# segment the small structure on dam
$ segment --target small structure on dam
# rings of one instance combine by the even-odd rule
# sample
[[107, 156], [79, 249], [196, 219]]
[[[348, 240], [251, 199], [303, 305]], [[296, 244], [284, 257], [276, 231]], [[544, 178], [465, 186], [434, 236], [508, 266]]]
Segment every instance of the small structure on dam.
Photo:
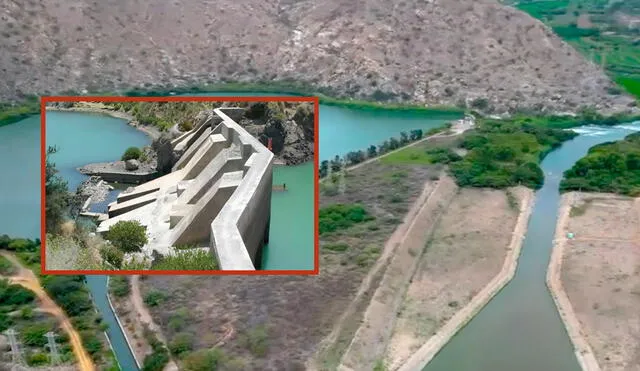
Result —
[[208, 249], [217, 260], [221, 270], [249, 270], [260, 269], [262, 247], [268, 242], [269, 232], [274, 154], [232, 119], [245, 112], [242, 108], [220, 108], [208, 112], [192, 129], [171, 141], [172, 150], [180, 155], [170, 173], [122, 192], [108, 208], [108, 219], [99, 224], [98, 233], [106, 233], [116, 222], [124, 220], [136, 220], [146, 227], [149, 242], [143, 248], [143, 253], [149, 257], [155, 251], [163, 255], [176, 253], [176, 247], [185, 246]]

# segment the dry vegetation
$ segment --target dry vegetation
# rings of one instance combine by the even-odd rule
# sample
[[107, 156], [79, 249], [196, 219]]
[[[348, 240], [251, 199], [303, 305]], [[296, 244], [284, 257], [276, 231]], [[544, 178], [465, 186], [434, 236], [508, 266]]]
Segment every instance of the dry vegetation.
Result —
[[426, 249], [420, 260], [418, 268], [409, 285], [401, 307], [393, 334], [388, 344], [386, 356], [386, 363], [391, 370], [397, 367], [421, 346], [433, 335], [461, 308], [468, 304], [471, 299], [500, 272], [508, 252], [516, 222], [519, 215], [519, 206], [523, 201], [526, 192], [532, 192], [524, 188], [517, 188], [506, 191], [485, 189], [460, 189], [440, 218], [431, 237], [426, 243]]
[[411, 0], [395, 2], [377, 0], [341, 1], [258, 1], [253, 0], [195, 1], [148, 2], [137, 0], [115, 4], [88, 0], [2, 0], [0, 22], [0, 100], [18, 99], [23, 95], [60, 93], [69, 89], [107, 92], [136, 87], [159, 88], [231, 81], [296, 82], [330, 90], [340, 95], [381, 100], [389, 99], [437, 104], [468, 104], [491, 111], [521, 108], [574, 110], [583, 105], [623, 108], [632, 101], [629, 97], [608, 94], [607, 89], [612, 86], [603, 72], [588, 62], [541, 23], [524, 13], [491, 0], [468, 1], [427, 1]]
[[567, 241], [564, 253], [562, 269], [562, 283], [588, 341], [594, 352], [600, 367], [604, 370], [616, 371], [637, 370], [640, 363], [640, 284], [640, 204], [639, 199], [585, 193], [579, 194], [583, 200], [574, 206], [565, 232], [575, 233], [575, 239]]
[[[337, 320], [348, 308], [365, 275], [376, 261], [385, 242], [417, 196], [421, 193], [425, 182], [441, 171], [430, 166], [387, 165], [376, 162], [362, 167], [349, 173], [345, 180], [344, 192], [333, 196], [321, 195], [321, 207], [337, 203], [361, 203], [375, 219], [332, 233], [324, 234], [321, 240], [320, 275], [315, 277], [279, 277], [275, 276], [261, 277], [200, 277], [179, 276], [175, 277], [147, 276], [142, 282], [143, 297], [154, 291], [164, 292], [164, 299], [158, 305], [150, 307], [155, 322], [159, 323], [170, 343], [180, 332], [194, 335], [193, 349], [206, 349], [217, 345], [225, 354], [233, 359], [233, 367], [248, 369], [279, 370], [303, 370], [308, 359], [318, 350], [318, 344], [332, 329]], [[356, 328], [346, 326], [339, 334], [339, 339], [344, 339], [337, 348], [331, 348], [324, 356], [328, 363], [335, 363]], [[365, 294], [361, 302], [354, 303], [355, 311], [346, 323], [357, 325], [370, 297]], [[189, 308], [189, 320], [177, 327], [171, 324], [175, 313], [182, 308]], [[342, 243], [346, 248], [331, 248]]]

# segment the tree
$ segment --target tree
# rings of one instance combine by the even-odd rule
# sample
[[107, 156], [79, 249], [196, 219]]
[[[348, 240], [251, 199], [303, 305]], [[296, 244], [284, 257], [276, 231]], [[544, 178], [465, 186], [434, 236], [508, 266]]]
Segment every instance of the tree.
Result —
[[389, 148], [390, 150], [394, 150], [400, 147], [400, 142], [395, 138], [393, 137], [389, 139]]
[[58, 231], [59, 227], [63, 220], [65, 212], [70, 202], [70, 196], [68, 192], [67, 183], [59, 175], [54, 163], [51, 160], [51, 156], [57, 152], [57, 147], [53, 146], [49, 146], [46, 154], [45, 179], [45, 188], [46, 204], [45, 208], [46, 226], [48, 232], [54, 232]]
[[339, 156], [337, 154], [334, 159], [334, 160], [331, 161], [331, 171], [334, 173], [338, 172], [341, 170], [342, 166], [342, 162]]
[[329, 167], [329, 161], [325, 160], [323, 160], [320, 165], [319, 170], [319, 176], [322, 178], [326, 177], [328, 175]]
[[407, 133], [403, 131], [403, 132], [400, 133], [400, 143], [403, 145], [407, 144], [409, 142], [409, 138]]
[[375, 145], [371, 145], [368, 149], [367, 153], [367, 157], [370, 158], [376, 157], [377, 153], [377, 148]]
[[411, 140], [415, 141], [418, 140], [422, 139], [423, 135], [423, 133], [422, 129], [415, 129], [417, 130], [412, 130], [410, 134]]
[[348, 163], [351, 164], [356, 164], [361, 162], [364, 161], [365, 157], [363, 152], [361, 151], [352, 151], [347, 154], [346, 158]]
[[142, 225], [137, 221], [120, 221], [113, 225], [106, 235], [106, 239], [110, 241], [113, 245], [125, 253], [139, 252], [141, 249], [148, 241], [146, 234], [146, 227]]

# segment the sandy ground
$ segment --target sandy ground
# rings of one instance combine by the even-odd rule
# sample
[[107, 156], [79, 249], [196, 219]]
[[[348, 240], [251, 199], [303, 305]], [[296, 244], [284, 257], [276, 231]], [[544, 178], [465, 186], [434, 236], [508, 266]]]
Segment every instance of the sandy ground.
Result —
[[440, 219], [423, 255], [418, 268], [406, 292], [393, 334], [387, 346], [384, 362], [390, 371], [397, 369], [410, 360], [410, 364], [424, 364], [465, 324], [510, 280], [515, 270], [520, 247], [532, 206], [533, 194], [529, 189], [517, 188], [509, 191], [517, 201], [517, 205], [510, 205], [505, 191], [482, 189], [461, 189]]
[[[571, 193], [564, 196], [560, 215], [566, 216], [559, 221], [557, 239], [554, 251], [556, 258], [551, 261], [550, 272], [560, 272], [554, 277], [561, 280], [561, 285], [555, 285], [556, 290], [564, 288], [568, 302], [560, 301], [561, 313], [581, 360], [588, 370], [635, 371], [640, 369], [640, 200], [602, 194]], [[574, 239], [565, 238], [567, 232], [575, 233]], [[559, 298], [564, 297], [560, 291]]]
[[417, 214], [404, 234], [398, 239], [391, 242], [398, 245], [394, 252], [393, 257], [380, 284], [377, 289], [371, 302], [365, 313], [363, 322], [354, 337], [342, 360], [342, 367], [354, 369], [372, 369], [385, 348], [387, 340], [391, 334], [398, 309], [407, 286], [413, 274], [422, 251], [433, 227], [456, 193], [457, 187], [452, 179], [447, 176], [442, 176], [429, 196], [421, 206]]

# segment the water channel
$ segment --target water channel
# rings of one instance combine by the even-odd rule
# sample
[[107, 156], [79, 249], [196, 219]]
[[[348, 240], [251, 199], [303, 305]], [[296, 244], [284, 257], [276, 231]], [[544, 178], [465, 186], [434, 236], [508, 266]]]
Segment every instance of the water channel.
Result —
[[611, 128], [595, 127], [583, 127], [577, 130], [581, 135], [563, 144], [560, 148], [546, 156], [541, 166], [545, 174], [545, 185], [536, 193], [534, 210], [531, 216], [515, 276], [512, 281], [491, 300], [435, 357], [423, 370], [427, 371], [539, 371], [543, 370], [564, 371], [580, 371], [572, 345], [545, 283], [546, 274], [552, 247], [560, 198], [559, 185], [563, 172], [568, 169], [579, 159], [585, 155], [590, 147], [603, 142], [618, 140], [635, 131], [640, 131], [640, 122], [633, 125], [623, 125]]
[[[33, 116], [17, 123], [0, 128], [0, 188], [0, 233], [16, 237], [38, 238], [40, 229], [40, 116]], [[149, 138], [118, 119], [106, 116], [82, 113], [50, 112], [47, 118], [47, 144], [59, 145], [59, 152], [54, 155], [54, 161], [61, 174], [69, 183], [70, 187], [75, 188], [85, 177], [74, 169], [88, 163], [116, 160], [129, 146], [142, 146], [149, 143]], [[302, 266], [298, 263], [294, 269], [313, 269], [312, 249], [308, 245], [313, 233], [313, 163], [307, 163], [299, 166], [279, 167], [274, 171], [274, 184], [287, 183], [287, 193], [274, 193], [272, 200], [272, 211], [285, 208], [298, 207], [298, 213], [277, 212], [272, 217], [272, 234], [270, 243], [264, 255], [266, 269], [293, 269], [287, 262], [307, 262]], [[327, 159], [353, 150], [364, 149], [372, 144], [378, 144], [392, 136], [398, 136], [400, 132], [419, 128], [425, 130], [438, 126], [451, 119], [452, 115], [435, 115], [411, 112], [359, 110], [320, 105], [320, 158]], [[138, 369], [107, 301], [107, 276], [87, 276], [87, 283], [98, 309], [109, 326], [107, 332], [117, 358], [124, 371]], [[257, 94], [220, 93], [225, 96]], [[70, 152], [69, 147], [78, 148]]]

